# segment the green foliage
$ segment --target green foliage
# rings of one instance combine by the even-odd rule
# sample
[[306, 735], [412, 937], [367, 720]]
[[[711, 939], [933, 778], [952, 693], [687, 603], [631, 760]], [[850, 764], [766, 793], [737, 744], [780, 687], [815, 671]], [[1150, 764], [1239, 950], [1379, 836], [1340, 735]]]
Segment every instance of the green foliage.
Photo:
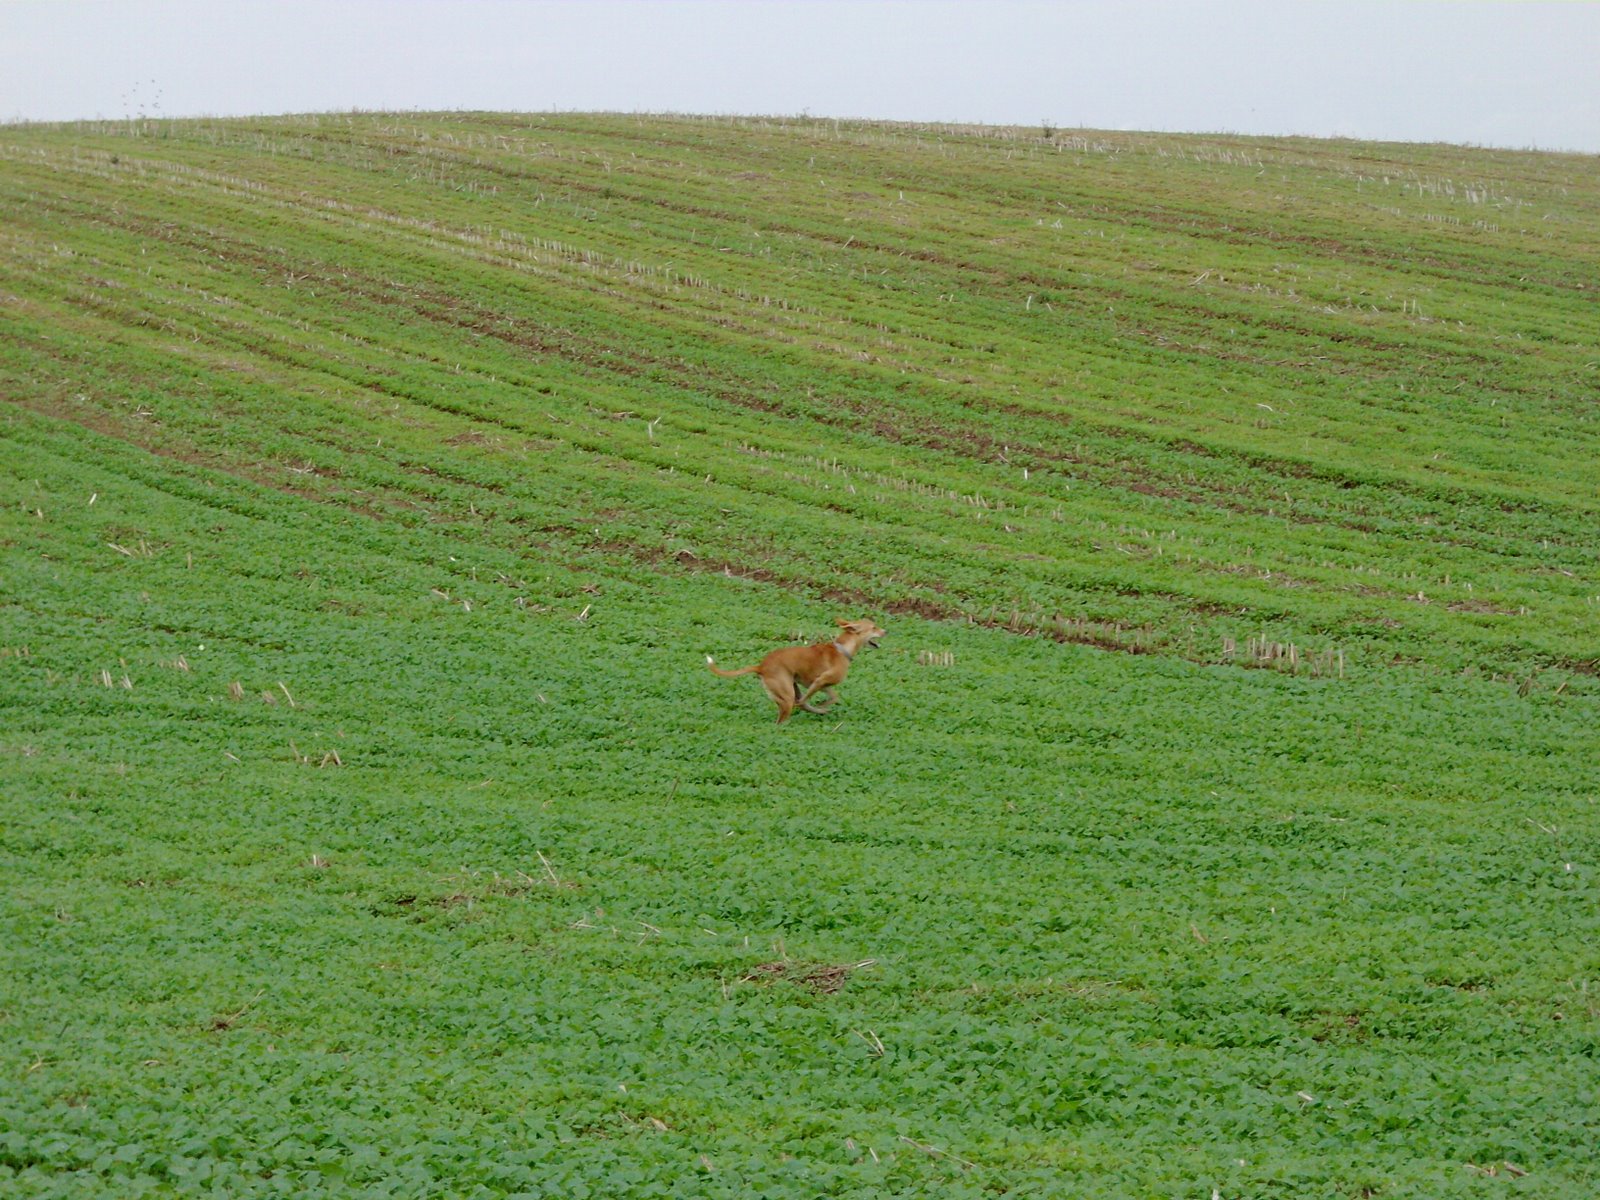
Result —
[[[1591, 317], [1598, 178], [1592, 159], [1428, 147], [786, 122], [462, 114], [4, 127], [0, 139], [0, 799], [0, 1193], [36, 1196], [1343, 1196], [1594, 1195], [1600, 1009], [1596, 562]], [[866, 613], [890, 633], [857, 661], [835, 713], [777, 728], [757, 685], [706, 674]]]

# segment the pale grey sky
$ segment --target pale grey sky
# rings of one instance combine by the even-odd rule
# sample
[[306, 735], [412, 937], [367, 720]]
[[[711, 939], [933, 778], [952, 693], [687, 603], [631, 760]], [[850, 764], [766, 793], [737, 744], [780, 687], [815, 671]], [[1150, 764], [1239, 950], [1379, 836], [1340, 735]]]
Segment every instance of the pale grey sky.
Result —
[[561, 0], [0, 0], [0, 121], [135, 116], [237, 115], [351, 109], [596, 110], [787, 114], [1126, 129], [1282, 133], [1600, 151], [1600, 3], [1467, 0]]

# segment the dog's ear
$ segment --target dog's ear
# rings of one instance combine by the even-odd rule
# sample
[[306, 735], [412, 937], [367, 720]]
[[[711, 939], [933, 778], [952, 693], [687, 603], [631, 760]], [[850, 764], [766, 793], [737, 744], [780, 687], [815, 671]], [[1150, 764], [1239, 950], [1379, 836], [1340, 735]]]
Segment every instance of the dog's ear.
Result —
[[839, 627], [847, 629], [851, 628], [854, 623], [849, 620], [841, 618], [836, 618], [835, 622]]

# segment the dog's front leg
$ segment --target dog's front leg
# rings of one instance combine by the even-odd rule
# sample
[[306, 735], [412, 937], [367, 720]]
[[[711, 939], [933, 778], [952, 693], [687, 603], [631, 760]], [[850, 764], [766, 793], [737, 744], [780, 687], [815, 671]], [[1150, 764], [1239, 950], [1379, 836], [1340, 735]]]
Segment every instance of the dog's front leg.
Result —
[[[838, 682], [825, 676], [815, 680], [810, 688], [797, 702], [800, 707], [808, 712], [820, 715], [828, 711], [838, 699], [835, 690]], [[820, 695], [824, 695], [828, 698], [823, 708], [814, 707], [812, 701]]]
[[811, 697], [806, 697], [800, 701], [801, 706], [808, 712], [818, 715], [825, 715], [837, 702], [838, 698], [834, 689], [830, 687], [814, 693], [817, 702], [812, 702]]

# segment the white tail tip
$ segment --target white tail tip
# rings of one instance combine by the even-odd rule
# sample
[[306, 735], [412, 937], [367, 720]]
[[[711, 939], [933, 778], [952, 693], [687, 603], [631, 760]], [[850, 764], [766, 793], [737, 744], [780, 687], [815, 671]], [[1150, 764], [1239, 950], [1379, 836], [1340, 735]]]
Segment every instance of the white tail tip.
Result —
[[714, 665], [714, 660], [712, 656], [706, 654], [706, 661], [708, 665]]

